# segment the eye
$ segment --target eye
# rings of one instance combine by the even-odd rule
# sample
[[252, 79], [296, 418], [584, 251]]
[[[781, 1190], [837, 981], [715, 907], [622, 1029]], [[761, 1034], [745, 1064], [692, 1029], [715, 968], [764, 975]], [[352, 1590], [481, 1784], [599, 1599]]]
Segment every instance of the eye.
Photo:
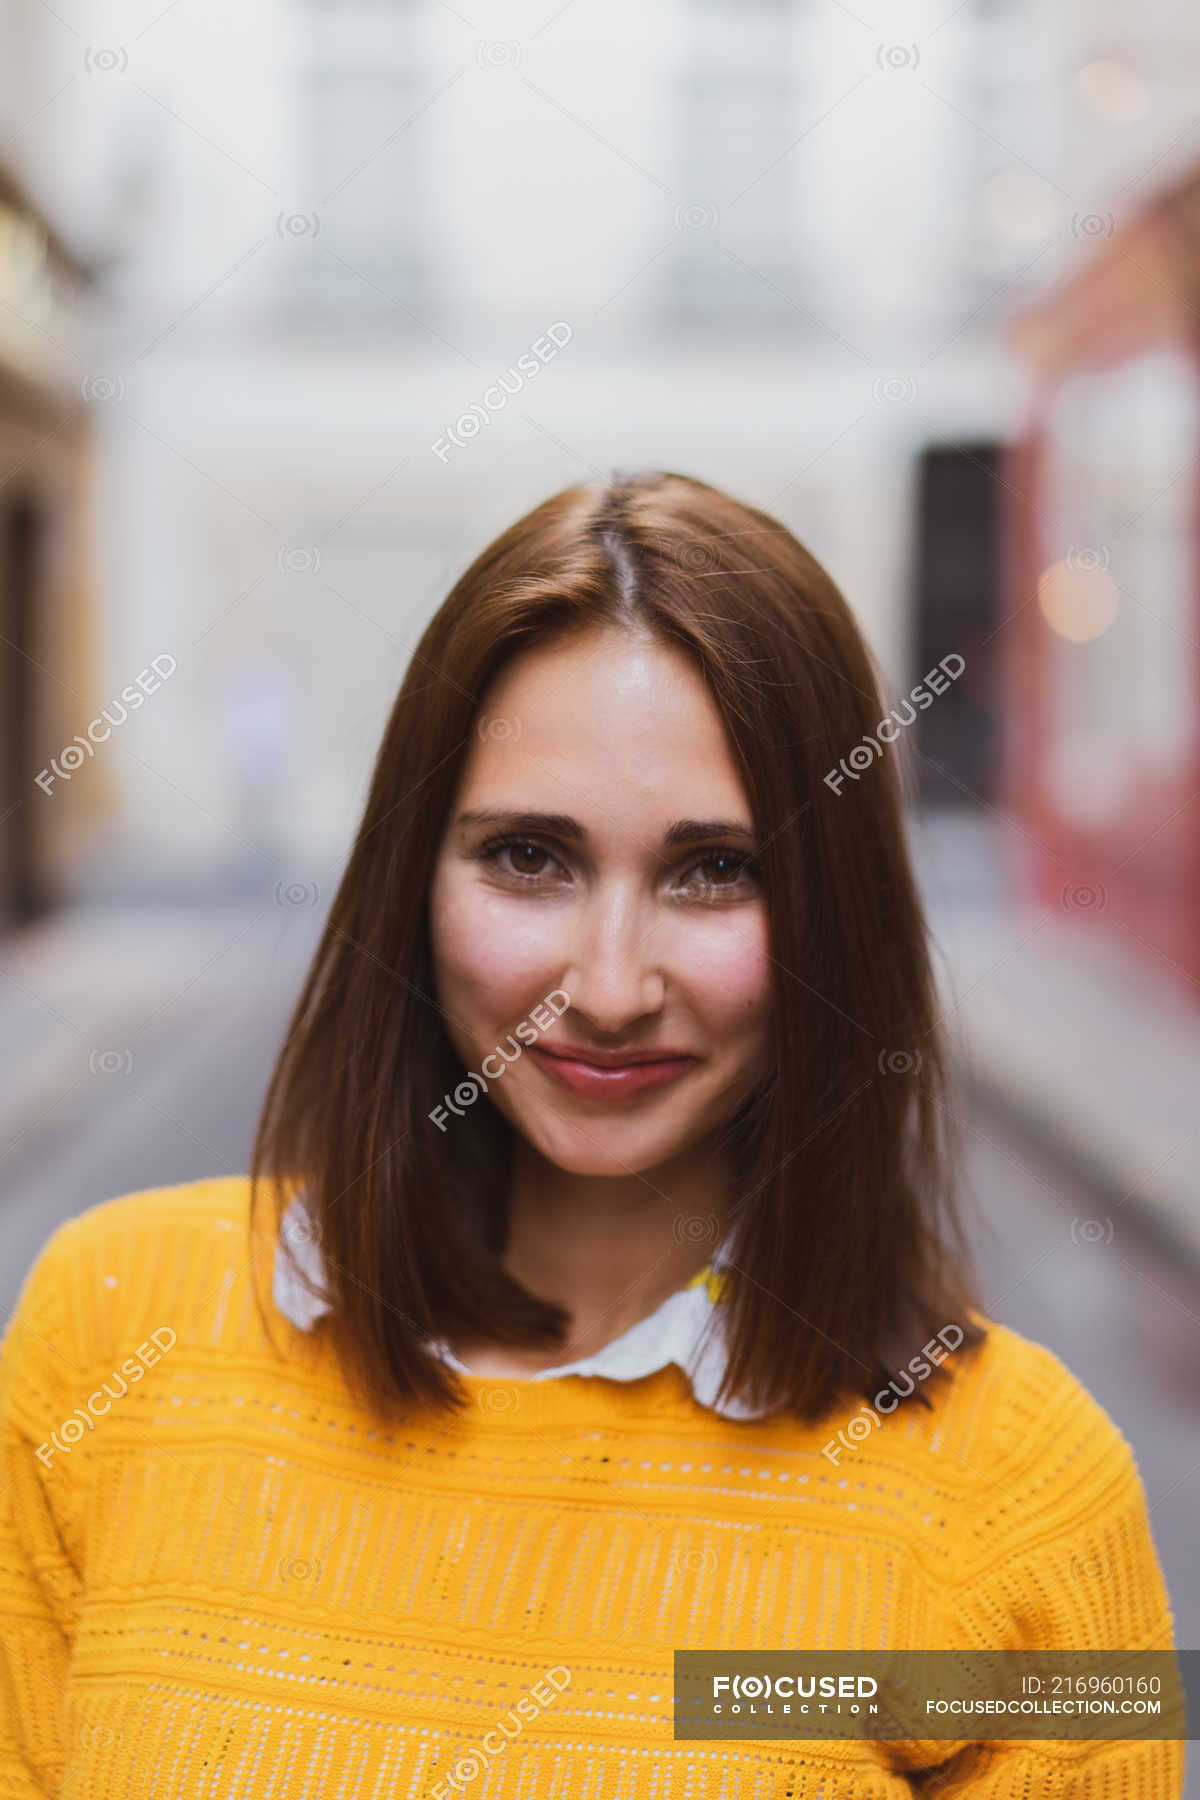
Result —
[[684, 886], [704, 894], [741, 896], [758, 891], [759, 867], [757, 860], [749, 854], [730, 850], [717, 850], [708, 853], [692, 865], [685, 878]]
[[[495, 873], [516, 883], [545, 885], [546, 864], [553, 864], [561, 868], [556, 859], [545, 847], [530, 839], [516, 836], [498, 836], [485, 841], [475, 853], [478, 859], [491, 867]], [[502, 860], [511, 855], [512, 863]]]

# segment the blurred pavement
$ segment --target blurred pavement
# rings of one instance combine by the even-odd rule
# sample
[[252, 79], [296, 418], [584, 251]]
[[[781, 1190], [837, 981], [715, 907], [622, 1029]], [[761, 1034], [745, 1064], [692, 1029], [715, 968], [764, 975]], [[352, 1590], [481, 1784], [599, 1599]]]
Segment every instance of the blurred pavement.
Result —
[[315, 910], [288, 904], [285, 897], [187, 907], [128, 904], [69, 909], [0, 944], [0, 1320], [6, 1319], [30, 1263], [56, 1224], [94, 1204], [139, 1188], [246, 1170], [261, 1095], [321, 923]]

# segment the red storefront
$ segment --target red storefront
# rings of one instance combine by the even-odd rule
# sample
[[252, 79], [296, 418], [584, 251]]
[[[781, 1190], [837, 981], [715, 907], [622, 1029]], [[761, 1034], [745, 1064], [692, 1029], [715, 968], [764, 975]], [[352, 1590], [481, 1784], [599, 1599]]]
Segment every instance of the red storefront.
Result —
[[1016, 322], [1015, 334], [1036, 375], [1034, 405], [1025, 437], [1012, 454], [1006, 474], [1008, 600], [999, 637], [1009, 732], [1004, 778], [1006, 805], [1022, 828], [1031, 886], [1037, 901], [1089, 916], [1168, 971], [1200, 1001], [1200, 178], [1200, 172], [1170, 188], [1103, 243], [1082, 272]]

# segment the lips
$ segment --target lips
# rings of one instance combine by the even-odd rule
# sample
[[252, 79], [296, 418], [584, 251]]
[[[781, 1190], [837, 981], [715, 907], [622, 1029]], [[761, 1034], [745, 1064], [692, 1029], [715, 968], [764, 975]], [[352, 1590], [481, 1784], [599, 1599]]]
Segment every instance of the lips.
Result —
[[600, 1068], [622, 1068], [644, 1064], [682, 1060], [693, 1060], [691, 1053], [671, 1048], [617, 1051], [595, 1049], [567, 1044], [553, 1046], [539, 1046], [544, 1054]]
[[[699, 1059], [689, 1053], [653, 1051], [616, 1053], [588, 1051], [576, 1053], [569, 1047], [552, 1050], [536, 1045], [531, 1053], [538, 1066], [555, 1082], [582, 1096], [613, 1101], [632, 1098], [677, 1081], [698, 1063]], [[608, 1060], [597, 1060], [602, 1055]]]

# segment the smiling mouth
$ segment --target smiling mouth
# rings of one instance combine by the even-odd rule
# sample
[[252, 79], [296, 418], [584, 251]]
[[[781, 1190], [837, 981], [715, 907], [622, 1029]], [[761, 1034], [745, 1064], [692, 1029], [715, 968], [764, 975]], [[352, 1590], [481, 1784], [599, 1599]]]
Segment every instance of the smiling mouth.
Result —
[[548, 1077], [578, 1094], [601, 1099], [622, 1099], [663, 1087], [677, 1080], [697, 1064], [700, 1059], [690, 1054], [675, 1053], [661, 1056], [647, 1052], [631, 1053], [630, 1061], [598, 1063], [587, 1059], [590, 1053], [572, 1054], [537, 1046], [530, 1052]]

